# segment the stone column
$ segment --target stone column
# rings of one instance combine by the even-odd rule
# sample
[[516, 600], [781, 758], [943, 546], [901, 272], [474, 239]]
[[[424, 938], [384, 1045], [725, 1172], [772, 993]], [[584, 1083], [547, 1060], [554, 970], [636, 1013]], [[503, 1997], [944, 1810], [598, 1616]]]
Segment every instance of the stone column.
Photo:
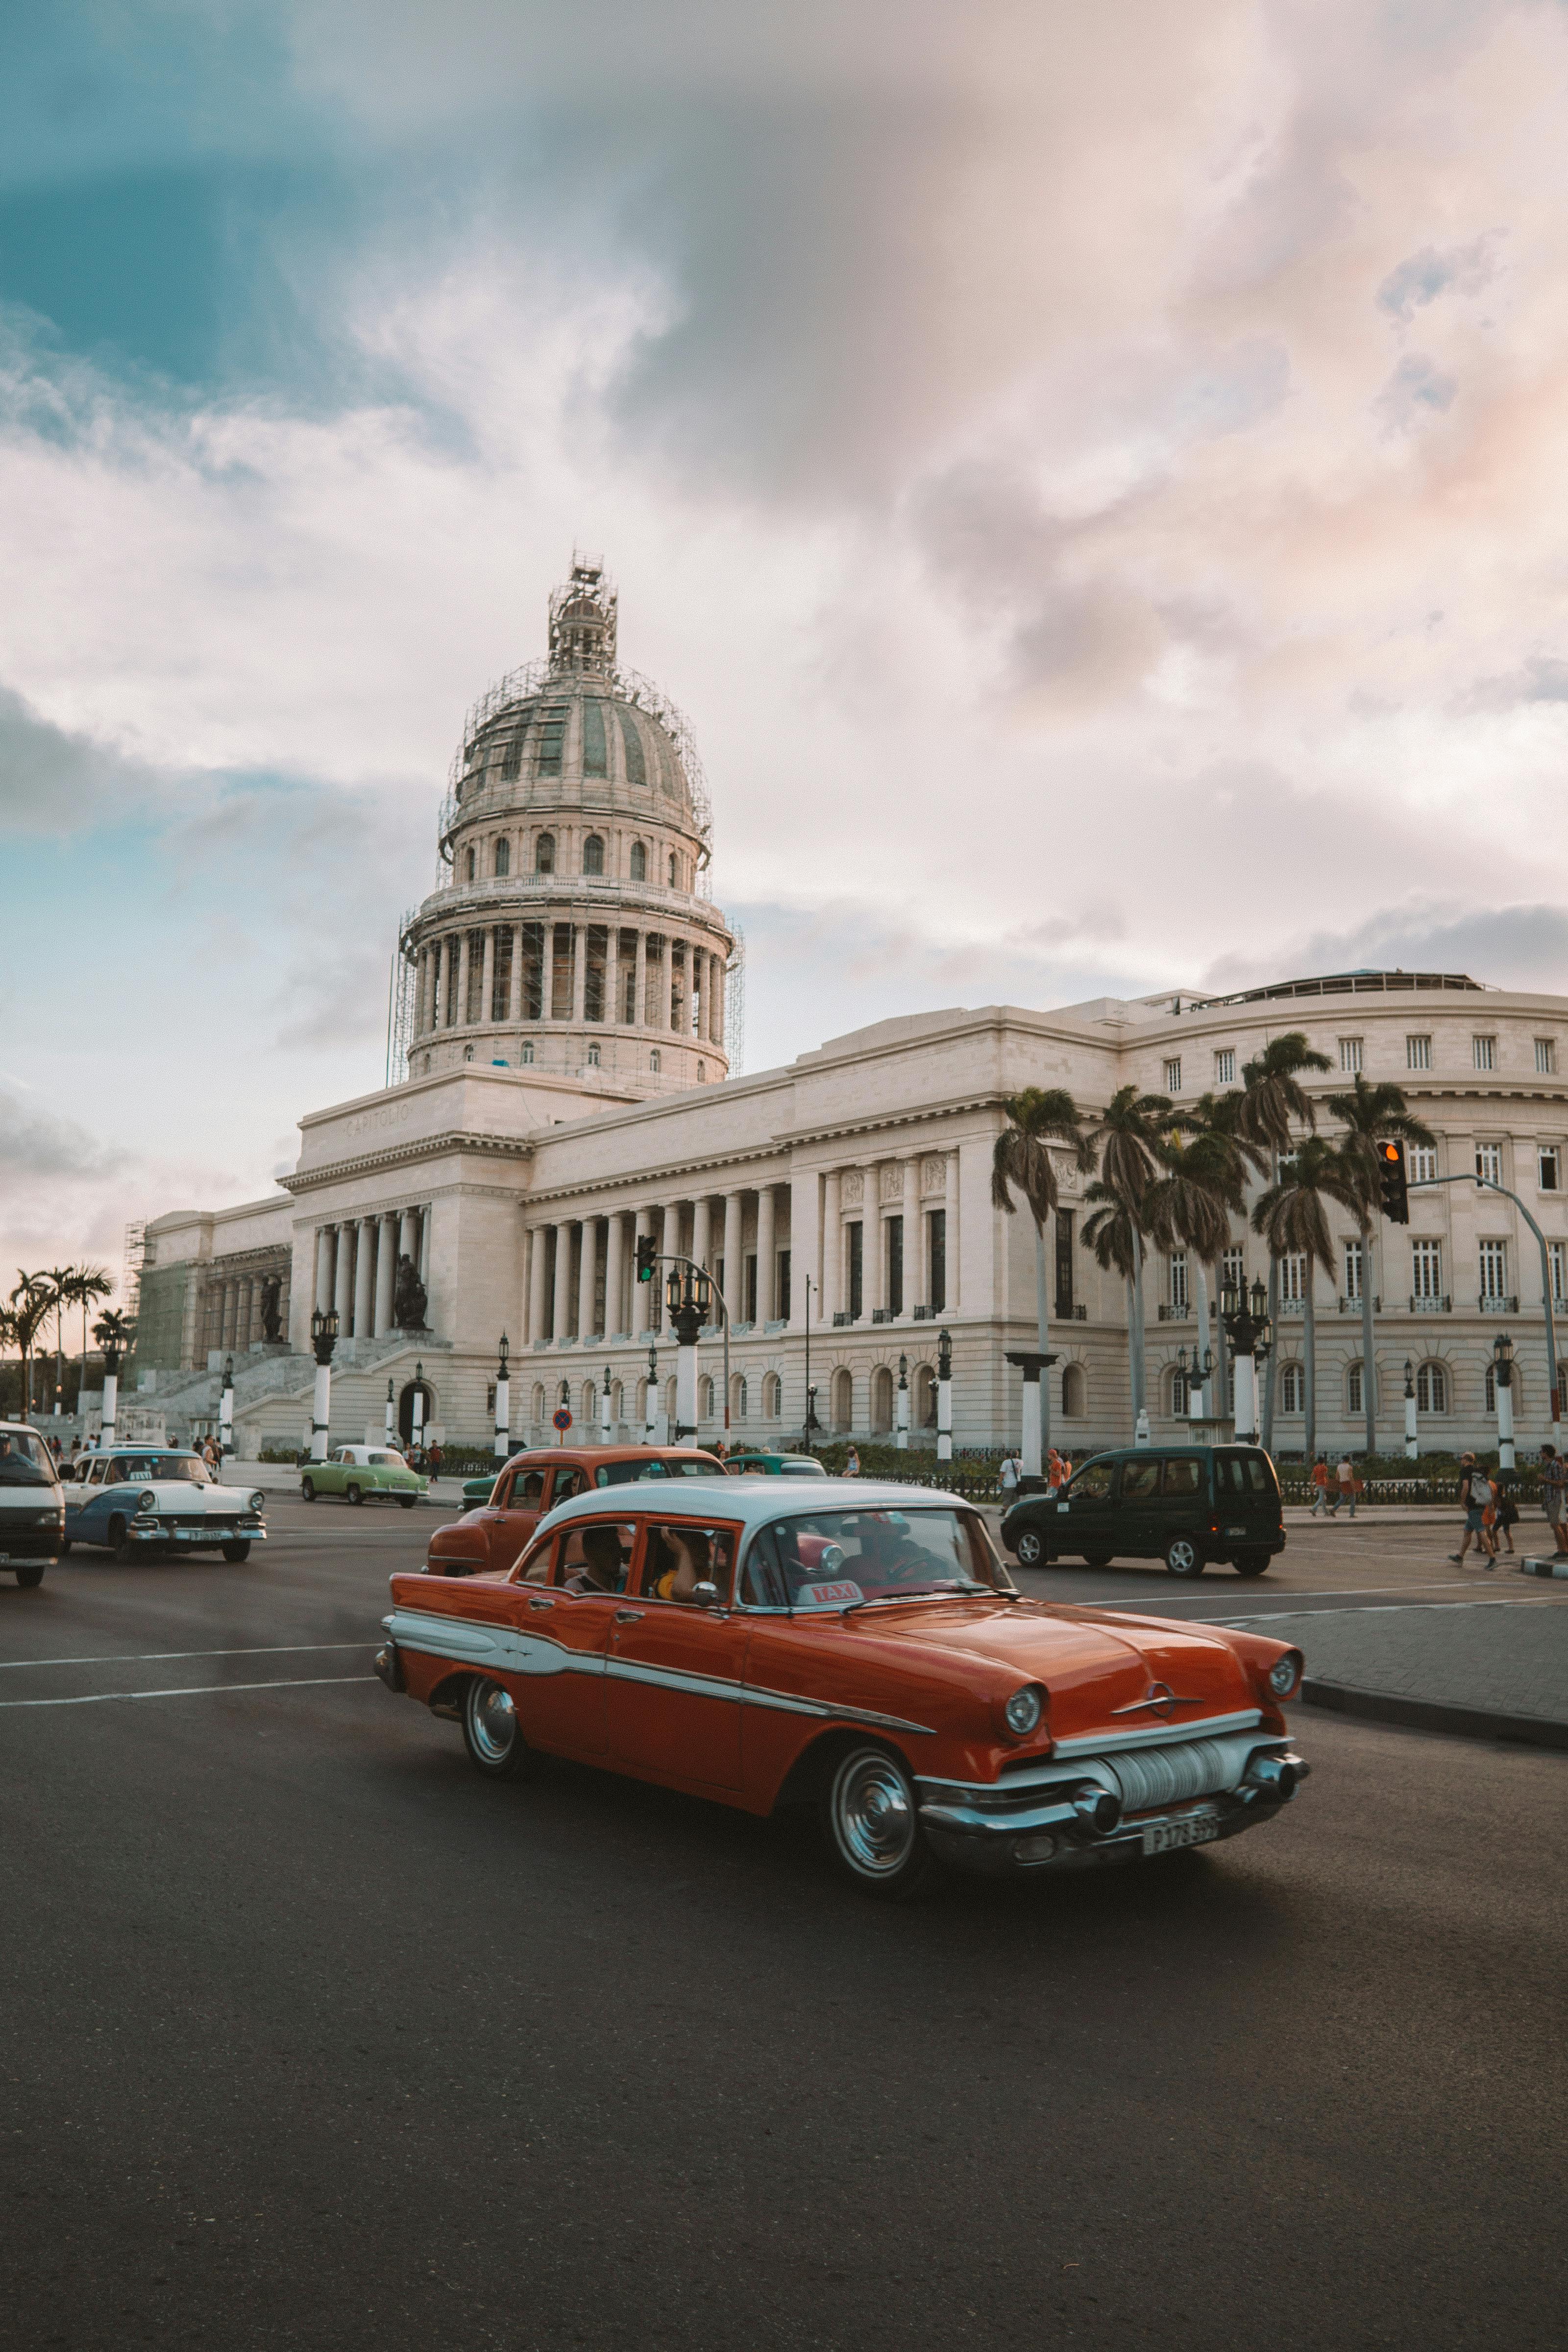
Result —
[[578, 1292], [577, 1336], [580, 1341], [585, 1341], [595, 1332], [595, 1307], [596, 1284], [598, 1229], [599, 1221], [595, 1216], [582, 1219], [582, 1238]]
[[573, 925], [573, 945], [572, 1019], [580, 1027], [585, 1021], [586, 926], [583, 922]]
[[660, 986], [656, 1026], [665, 1037], [670, 1033], [672, 1013], [674, 948], [675, 941], [673, 933], [666, 933], [664, 940], [664, 952], [660, 968]]
[[944, 1169], [945, 1278], [944, 1314], [950, 1316], [958, 1312], [960, 1305], [958, 1207], [958, 1156], [954, 1150], [947, 1155]]
[[710, 1197], [703, 1193], [696, 1199], [693, 1208], [693, 1233], [691, 1256], [698, 1265], [710, 1270], [711, 1213]]
[[492, 1018], [496, 931], [495, 925], [487, 925], [483, 936], [483, 952], [479, 1016], [482, 1023], [489, 1024]]
[[509, 1023], [517, 1024], [521, 1019], [522, 948], [523, 932], [521, 923], [511, 926], [511, 955], [508, 1013]]
[[457, 1025], [466, 1025], [468, 1018], [468, 991], [471, 953], [471, 934], [466, 928], [459, 936], [458, 953], [458, 964], [455, 998], [455, 1018]]
[[744, 1305], [742, 1272], [743, 1258], [743, 1223], [744, 1193], [732, 1190], [724, 1196], [723, 1285], [732, 1320], [739, 1322], [744, 1318]]
[[326, 1226], [317, 1229], [316, 1238], [314, 1310], [325, 1313], [331, 1306], [332, 1283], [332, 1228]]
[[635, 1026], [646, 1026], [647, 951], [647, 932], [639, 928], [637, 936], [636, 963]]
[[825, 1200], [821, 1247], [820, 1311], [823, 1323], [831, 1325], [833, 1315], [842, 1309], [842, 1253], [841, 1171], [832, 1169], [826, 1173], [824, 1187]]
[[337, 1315], [340, 1336], [350, 1332], [353, 1304], [353, 1236], [354, 1229], [353, 1223], [343, 1223], [338, 1230], [333, 1305]]
[[552, 1338], [557, 1340], [568, 1336], [570, 1313], [570, 1280], [573, 1224], [563, 1220], [555, 1224], [556, 1244], [552, 1304]]
[[546, 1240], [548, 1226], [537, 1225], [532, 1227], [528, 1237], [531, 1246], [529, 1275], [526, 1340], [530, 1347], [547, 1337], [545, 1327], [548, 1302], [546, 1296], [547, 1250]]
[[430, 942], [422, 946], [420, 964], [419, 1034], [426, 1034], [434, 1026], [435, 953]]
[[862, 1244], [864, 1305], [868, 1319], [877, 1309], [884, 1309], [888, 1303], [886, 1236], [881, 1210], [881, 1164], [872, 1163], [865, 1168]]
[[605, 1327], [606, 1337], [618, 1336], [623, 1328], [623, 1297], [625, 1276], [625, 1215], [617, 1211], [609, 1215], [606, 1231]]
[[[396, 1264], [399, 1253], [400, 1225], [395, 1214], [386, 1213], [380, 1221], [374, 1289], [374, 1337], [384, 1336], [395, 1327]], [[401, 1222], [401, 1230], [408, 1232], [412, 1243], [413, 1213], [405, 1211]]]
[[359, 1221], [356, 1253], [353, 1335], [356, 1339], [372, 1336], [375, 1245], [378, 1219], [366, 1217]]
[[[606, 940], [605, 971], [605, 1022], [607, 1026], [618, 1023], [619, 1008], [619, 926], [613, 919], [606, 921]], [[615, 911], [613, 908], [607, 911], [612, 917]]]
[[757, 1229], [757, 1319], [762, 1325], [775, 1318], [776, 1312], [775, 1193], [772, 1184], [764, 1184], [759, 1189]]
[[926, 1254], [922, 1245], [919, 1188], [920, 1161], [917, 1154], [905, 1160], [902, 1170], [903, 1275], [902, 1313], [906, 1318], [911, 1317], [914, 1305], [926, 1303], [923, 1267]]
[[[656, 1266], [653, 1283], [644, 1284], [636, 1280], [634, 1249], [631, 1313], [631, 1333], [635, 1339], [646, 1338], [649, 1326], [651, 1298], [661, 1276]], [[634, 1213], [634, 1242], [649, 1236], [653, 1231], [653, 1212], [643, 1207]]]

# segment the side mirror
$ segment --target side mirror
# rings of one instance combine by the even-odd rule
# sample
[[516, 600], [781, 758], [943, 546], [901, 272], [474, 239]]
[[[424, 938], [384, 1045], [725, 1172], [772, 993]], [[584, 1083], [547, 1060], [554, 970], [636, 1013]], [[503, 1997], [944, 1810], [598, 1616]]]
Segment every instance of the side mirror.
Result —
[[710, 1580], [697, 1582], [693, 1589], [692, 1599], [698, 1606], [707, 1609], [715, 1609], [721, 1606], [721, 1597], [718, 1587]]

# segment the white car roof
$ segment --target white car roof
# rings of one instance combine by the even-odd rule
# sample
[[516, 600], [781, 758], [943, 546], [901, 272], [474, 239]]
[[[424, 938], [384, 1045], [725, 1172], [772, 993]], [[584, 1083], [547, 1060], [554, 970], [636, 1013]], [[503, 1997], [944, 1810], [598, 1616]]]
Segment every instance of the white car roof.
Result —
[[743, 1522], [748, 1529], [781, 1519], [849, 1510], [911, 1510], [929, 1507], [973, 1509], [977, 1507], [948, 1491], [888, 1481], [840, 1478], [812, 1479], [808, 1486], [784, 1477], [719, 1475], [709, 1478], [682, 1477], [667, 1481], [644, 1480], [587, 1491], [563, 1502], [539, 1521], [540, 1530], [586, 1517], [643, 1515], [721, 1517]]

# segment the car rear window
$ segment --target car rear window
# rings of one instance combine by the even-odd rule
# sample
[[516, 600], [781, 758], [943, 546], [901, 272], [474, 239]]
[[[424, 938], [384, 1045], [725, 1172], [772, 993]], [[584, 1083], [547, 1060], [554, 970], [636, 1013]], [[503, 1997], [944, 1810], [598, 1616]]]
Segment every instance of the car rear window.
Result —
[[1277, 1498], [1279, 1491], [1272, 1463], [1268, 1456], [1261, 1453], [1221, 1456], [1215, 1468], [1222, 1491], [1233, 1494]]
[[1124, 1499], [1135, 1500], [1151, 1497], [1158, 1492], [1162, 1464], [1159, 1457], [1146, 1457], [1142, 1459], [1124, 1462], [1121, 1473], [1121, 1493]]

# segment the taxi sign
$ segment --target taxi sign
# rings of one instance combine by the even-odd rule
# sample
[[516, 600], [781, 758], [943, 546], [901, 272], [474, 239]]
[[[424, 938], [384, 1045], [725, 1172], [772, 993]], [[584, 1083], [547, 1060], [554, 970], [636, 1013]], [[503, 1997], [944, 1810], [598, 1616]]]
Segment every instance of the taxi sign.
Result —
[[563, 1433], [573, 1425], [573, 1415], [566, 1406], [559, 1406], [552, 1414], [552, 1426], [559, 1432]]

